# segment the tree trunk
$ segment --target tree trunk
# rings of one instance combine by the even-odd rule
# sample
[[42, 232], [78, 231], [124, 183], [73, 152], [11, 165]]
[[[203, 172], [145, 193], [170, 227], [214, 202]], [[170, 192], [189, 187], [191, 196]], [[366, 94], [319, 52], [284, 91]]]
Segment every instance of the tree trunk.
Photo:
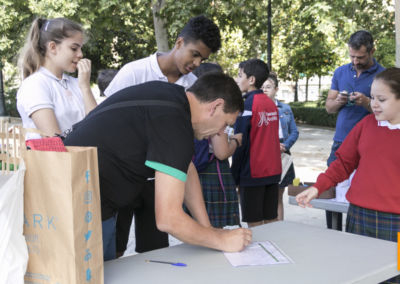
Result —
[[6, 114], [5, 104], [4, 89], [3, 80], [2, 65], [0, 65], [0, 116], [5, 116]]
[[322, 94], [321, 91], [321, 84], [322, 86], [321, 82], [322, 78], [321, 77], [323, 76], [319, 75], [318, 76], [319, 80], [318, 85], [318, 97], [320, 98]]
[[159, 16], [160, 11], [165, 4], [165, 0], [154, 0], [153, 3], [152, 9], [153, 13], [153, 18], [157, 47], [158, 51], [163, 52], [169, 51], [168, 38], [168, 33], [166, 28], [165, 21], [164, 19], [160, 18], [160, 14]]
[[294, 100], [296, 102], [298, 102], [298, 80], [296, 80], [295, 84], [295, 88], [294, 86], [295, 90], [293, 91], [295, 91]]
[[272, 16], [271, 9], [271, 0], [269, 0], [268, 3], [268, 27], [267, 31], [268, 35], [267, 42], [267, 63], [270, 71], [272, 71], [272, 27], [271, 20]]
[[307, 75], [306, 80], [306, 89], [305, 100], [307, 103], [308, 99], [308, 93], [309, 87], [308, 89], [309, 85], [309, 78]]
[[396, 0], [395, 3], [395, 29], [396, 37], [395, 35], [396, 41], [396, 67], [400, 67], [400, 1]]

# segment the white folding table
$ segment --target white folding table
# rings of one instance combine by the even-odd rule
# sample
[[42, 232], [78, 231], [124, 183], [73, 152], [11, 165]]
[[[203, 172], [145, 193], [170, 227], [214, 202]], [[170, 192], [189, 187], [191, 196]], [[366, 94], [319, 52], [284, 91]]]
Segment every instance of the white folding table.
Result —
[[[396, 243], [333, 230], [329, 230], [307, 225], [285, 221], [281, 221], [253, 228], [253, 240], [258, 241], [268, 240], [273, 242], [295, 262], [291, 264], [285, 264], [262, 266], [252, 266], [232, 267], [222, 252], [210, 249], [184, 244], [140, 254], [111, 261], [105, 263], [105, 284], [150, 283], [176, 284], [181, 283], [204, 283], [208, 284], [217, 283], [281, 283], [319, 283], [364, 283], [378, 283], [399, 274], [397, 270], [397, 247]], [[186, 263], [188, 267], [177, 267], [170, 265], [145, 262], [146, 259], [181, 262]]]

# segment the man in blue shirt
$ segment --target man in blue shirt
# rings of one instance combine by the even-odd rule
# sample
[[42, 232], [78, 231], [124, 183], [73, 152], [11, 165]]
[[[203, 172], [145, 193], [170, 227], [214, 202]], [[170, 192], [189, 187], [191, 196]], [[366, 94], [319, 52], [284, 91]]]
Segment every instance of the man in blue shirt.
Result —
[[[363, 118], [371, 112], [370, 101], [370, 91], [372, 82], [375, 76], [385, 69], [372, 57], [375, 51], [372, 35], [368, 31], [360, 30], [351, 35], [348, 44], [351, 63], [338, 67], [335, 71], [332, 80], [331, 88], [329, 91], [325, 106], [328, 113], [338, 113], [336, 125], [336, 131], [333, 140], [334, 140], [329, 158], [327, 162], [328, 166], [336, 159], [335, 153], [353, 127]], [[326, 210], [328, 228], [332, 228], [331, 216], [332, 212]], [[342, 225], [342, 214], [340, 214], [338, 220], [337, 229], [341, 231]]]

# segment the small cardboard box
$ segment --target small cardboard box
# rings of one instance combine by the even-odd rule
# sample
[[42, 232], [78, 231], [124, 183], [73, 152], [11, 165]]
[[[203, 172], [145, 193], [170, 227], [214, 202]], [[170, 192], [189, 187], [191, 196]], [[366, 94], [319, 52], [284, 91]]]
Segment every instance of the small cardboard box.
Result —
[[[314, 182], [304, 182], [304, 186], [302, 185], [297, 186], [289, 185], [288, 186], [288, 195], [291, 196], [295, 196], [306, 189], [315, 184]], [[336, 197], [335, 187], [331, 187], [330, 189], [322, 193], [318, 198], [321, 199], [331, 199]]]

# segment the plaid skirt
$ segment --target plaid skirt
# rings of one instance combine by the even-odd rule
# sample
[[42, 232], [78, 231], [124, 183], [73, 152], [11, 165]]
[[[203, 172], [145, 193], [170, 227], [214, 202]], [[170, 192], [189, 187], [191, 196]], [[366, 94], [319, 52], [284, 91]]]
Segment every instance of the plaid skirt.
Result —
[[[400, 232], [400, 214], [389, 213], [368, 209], [354, 205], [355, 204], [350, 204], [347, 214], [346, 227], [346, 232], [357, 234], [390, 241], [397, 242], [397, 232]], [[383, 284], [400, 283], [400, 276], [397, 276], [380, 283]]]
[[225, 226], [239, 225], [239, 208], [238, 197], [235, 184], [230, 169], [228, 160], [218, 161], [220, 170], [220, 176], [223, 183], [224, 191], [221, 185], [217, 169], [217, 160], [213, 159], [204, 170], [199, 173], [200, 182], [202, 186], [206, 209], [211, 223], [215, 227], [221, 228]]
[[400, 232], [400, 214], [389, 213], [378, 211], [368, 209], [354, 205], [355, 204], [350, 204], [347, 215], [346, 226], [346, 231], [352, 233], [376, 238], [390, 241], [397, 242], [397, 232]]

